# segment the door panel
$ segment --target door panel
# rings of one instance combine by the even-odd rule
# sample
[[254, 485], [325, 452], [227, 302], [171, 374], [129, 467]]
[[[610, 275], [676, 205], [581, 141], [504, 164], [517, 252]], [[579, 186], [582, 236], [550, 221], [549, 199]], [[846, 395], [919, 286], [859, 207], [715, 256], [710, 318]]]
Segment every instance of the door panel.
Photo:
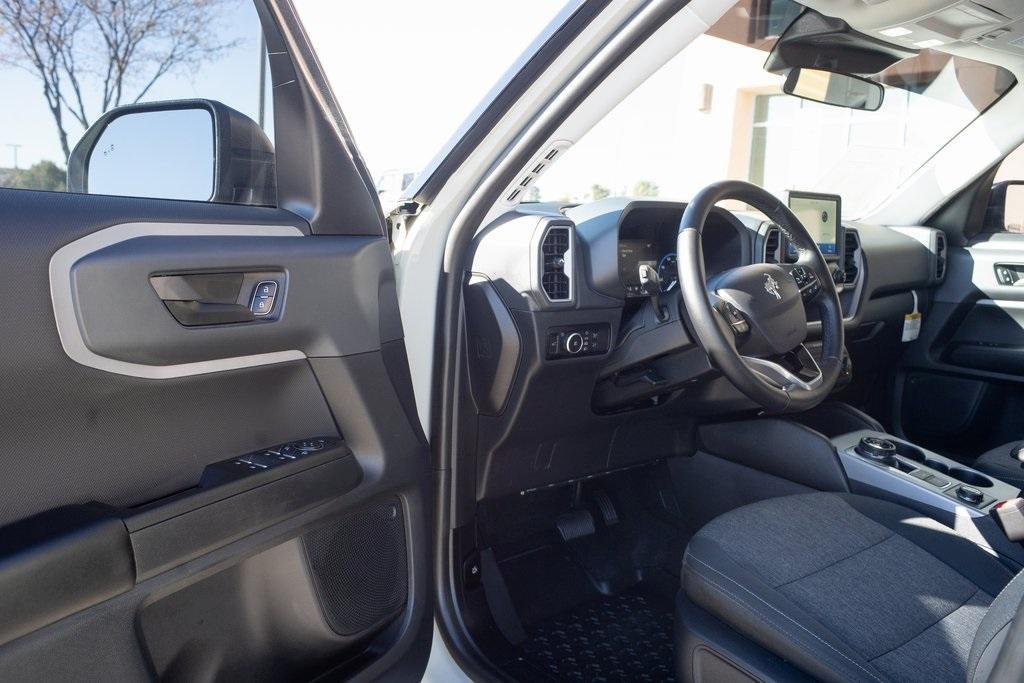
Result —
[[[7, 440], [0, 507], [0, 679], [206, 680], [241, 677], [269, 680], [421, 670], [430, 645], [427, 449], [414, 411], [388, 248], [384, 236], [313, 236], [304, 221], [283, 210], [184, 202], [0, 190], [5, 249], [0, 251], [0, 268], [10, 294], [0, 371], [6, 389], [0, 427]], [[249, 302], [253, 279], [280, 273], [275, 316], [222, 325], [182, 326], [150, 281], [152, 276], [185, 273], [240, 273], [237, 298]], [[324, 439], [318, 450], [305, 442]]]
[[1024, 279], [1016, 280], [1002, 270], [1024, 262], [1024, 234], [1001, 233], [982, 237], [969, 247], [950, 247], [946, 277], [924, 318], [920, 340], [908, 348], [904, 363], [907, 371], [898, 390], [898, 414], [904, 433], [923, 444], [967, 461], [996, 446], [1024, 437], [1024, 425], [1019, 418], [1024, 405]]

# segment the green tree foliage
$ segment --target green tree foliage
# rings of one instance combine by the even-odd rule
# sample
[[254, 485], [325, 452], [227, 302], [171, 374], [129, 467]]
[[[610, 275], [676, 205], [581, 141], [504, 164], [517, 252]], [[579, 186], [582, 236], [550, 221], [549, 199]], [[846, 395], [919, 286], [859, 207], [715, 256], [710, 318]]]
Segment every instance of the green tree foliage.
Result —
[[610, 190], [606, 187], [596, 183], [591, 186], [590, 196], [594, 200], [604, 199], [610, 195]]
[[0, 169], [0, 187], [39, 190], [66, 191], [66, 171], [53, 162], [44, 160], [37, 163], [26, 169]]
[[659, 194], [659, 188], [657, 184], [648, 180], [640, 180], [634, 185], [632, 193], [633, 196], [642, 197], [657, 197]]

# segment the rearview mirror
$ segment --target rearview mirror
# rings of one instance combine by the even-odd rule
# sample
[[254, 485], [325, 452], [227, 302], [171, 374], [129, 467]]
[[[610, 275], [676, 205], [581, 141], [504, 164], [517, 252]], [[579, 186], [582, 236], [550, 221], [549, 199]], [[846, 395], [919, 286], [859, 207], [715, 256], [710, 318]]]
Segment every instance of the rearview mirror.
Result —
[[875, 111], [880, 108], [884, 97], [884, 87], [877, 83], [860, 77], [817, 69], [793, 68], [789, 72], [782, 90], [787, 94], [813, 101], [831, 105], [860, 110]]
[[259, 125], [239, 112], [213, 100], [185, 100], [128, 105], [108, 111], [90, 127], [72, 152], [68, 164], [68, 191], [96, 194], [264, 205], [276, 204], [276, 184], [273, 147]]

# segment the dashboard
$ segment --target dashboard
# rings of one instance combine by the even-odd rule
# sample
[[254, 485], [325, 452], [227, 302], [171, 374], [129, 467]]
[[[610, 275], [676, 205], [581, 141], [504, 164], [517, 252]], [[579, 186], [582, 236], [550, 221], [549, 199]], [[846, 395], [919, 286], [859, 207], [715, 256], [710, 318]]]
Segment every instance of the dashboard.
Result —
[[[754, 405], [717, 372], [687, 326], [680, 306], [676, 241], [686, 204], [646, 199], [610, 198], [573, 206], [556, 203], [523, 205], [480, 228], [472, 243], [470, 276], [464, 288], [467, 380], [476, 416], [472, 446], [478, 455], [474, 485], [478, 499], [493, 498], [668, 456], [687, 438], [687, 420], [751, 409]], [[900, 332], [905, 313], [941, 279], [944, 268], [932, 228], [920, 228], [916, 240], [892, 228], [852, 223], [843, 226], [837, 209], [815, 202], [806, 208], [822, 220], [814, 235], [831, 253], [826, 256], [845, 277], [840, 285], [846, 340], [856, 368], [866, 373], [882, 356], [901, 353]], [[709, 214], [701, 240], [708, 277], [745, 264], [786, 261], [786, 243], [780, 230], [762, 218], [717, 207]], [[647, 290], [639, 287], [641, 266], [657, 273], [664, 316], [656, 313]], [[808, 347], [820, 336], [820, 323], [808, 316]]]

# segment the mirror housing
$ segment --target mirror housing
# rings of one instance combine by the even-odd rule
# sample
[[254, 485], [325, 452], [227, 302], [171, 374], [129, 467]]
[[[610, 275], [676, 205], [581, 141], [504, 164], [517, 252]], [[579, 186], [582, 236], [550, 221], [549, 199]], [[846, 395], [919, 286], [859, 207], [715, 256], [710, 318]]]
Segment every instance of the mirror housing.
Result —
[[1010, 180], [1000, 182], [993, 185], [990, 195], [984, 221], [984, 230], [992, 232], [999, 232], [1004, 231], [1018, 233], [1024, 232], [1024, 180]]
[[797, 67], [790, 70], [783, 87], [783, 92], [800, 98], [835, 106], [868, 111], [875, 111], [880, 108], [884, 99], [884, 87], [880, 84], [862, 77], [818, 69], [801, 68]]
[[869, 75], [878, 73], [900, 60], [914, 56], [917, 52], [856, 31], [841, 19], [826, 16], [807, 8], [788, 26], [776, 42], [764, 66], [765, 70], [777, 74], [782, 74], [794, 68], [820, 69], [843, 74]]
[[[276, 181], [274, 147], [260, 126], [242, 113], [213, 100], [192, 99], [124, 105], [106, 112], [89, 128], [73, 150], [68, 162], [68, 190], [73, 192], [190, 200], [268, 206], [276, 206]], [[180, 174], [176, 182], [160, 185], [153, 179], [175, 174]], [[90, 188], [90, 167], [95, 161], [94, 178]], [[138, 190], [139, 177], [151, 184]], [[116, 160], [110, 156], [116, 149], [121, 152]]]

